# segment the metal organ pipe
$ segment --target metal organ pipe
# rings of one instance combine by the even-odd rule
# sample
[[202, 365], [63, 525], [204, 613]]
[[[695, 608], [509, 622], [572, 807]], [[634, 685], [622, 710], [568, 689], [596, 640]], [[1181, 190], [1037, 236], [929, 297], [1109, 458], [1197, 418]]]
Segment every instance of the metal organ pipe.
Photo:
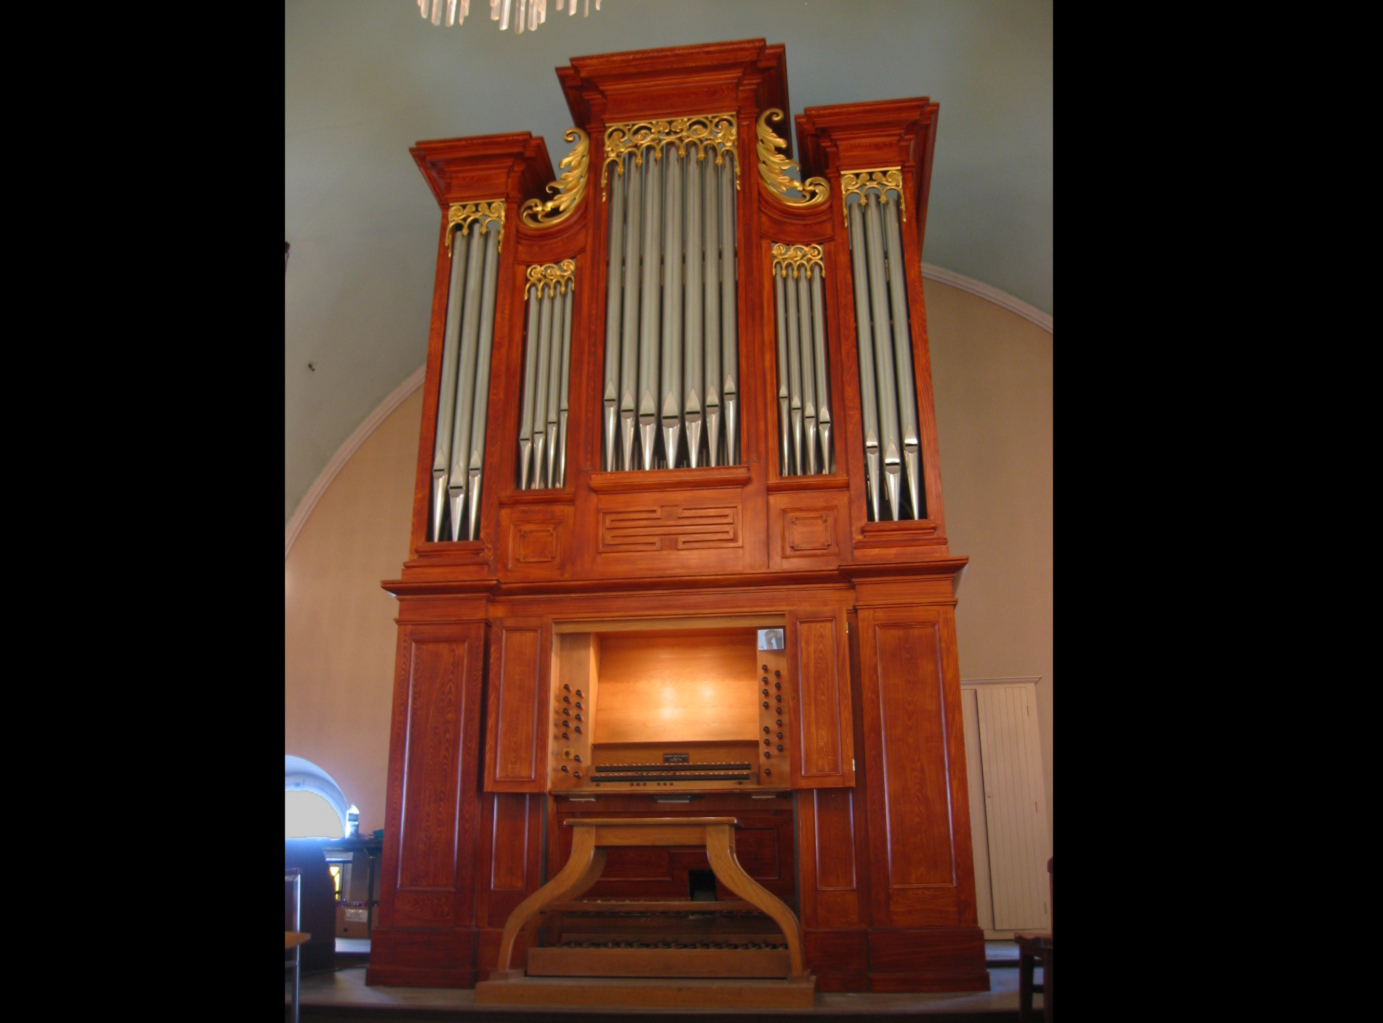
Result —
[[[682, 161], [671, 146], [664, 151], [666, 174], [663, 209], [663, 303], [661, 365], [661, 391], [660, 414], [666, 467], [671, 468], [677, 464], [682, 412], [682, 320], [683, 220], [681, 179]], [[700, 343], [700, 339], [689, 338], [687, 343]]]
[[830, 404], [825, 343], [825, 322], [823, 308], [821, 275], [811, 275], [812, 319], [816, 373], [818, 429], [821, 453], [821, 473], [828, 473], [832, 471], [831, 423]]
[[503, 229], [503, 202], [498, 201], [475, 204], [455, 204], [449, 209], [451, 265], [439, 387], [428, 536], [430, 541], [474, 539], [476, 532], [493, 332], [499, 245]]
[[711, 466], [736, 463], [738, 457], [736, 396], [738, 380], [737, 311], [735, 269], [735, 170], [733, 114], [609, 126], [606, 138], [606, 178], [614, 179], [608, 195], [609, 217], [604, 384], [603, 468], [607, 471]]
[[642, 168], [626, 156], [623, 164], [628, 181], [627, 216], [625, 243], [621, 355], [620, 424], [623, 457], [620, 468], [634, 468], [633, 447], [637, 411], [635, 401], [639, 361], [638, 344], [639, 283], [641, 279], [641, 262]]
[[643, 253], [640, 299], [641, 308], [639, 357], [638, 420], [642, 467], [645, 471], [653, 468], [658, 411], [657, 392], [659, 383], [658, 348], [658, 335], [661, 322], [661, 290], [660, 286], [662, 189], [661, 161], [648, 154], [644, 160], [645, 192], [644, 196]]
[[609, 220], [607, 293], [603, 403], [604, 422], [604, 467], [607, 472], [613, 470], [616, 451], [616, 432], [619, 410], [619, 381], [622, 275], [624, 263], [624, 174], [616, 174], [612, 183]]
[[449, 228], [452, 238], [451, 270], [444, 333], [444, 341], [437, 418], [434, 445], [432, 503], [429, 524], [429, 541], [439, 540], [445, 515], [452, 436], [451, 424], [454, 416], [462, 302], [465, 285], [468, 247], [462, 242], [456, 242], [457, 231]]
[[575, 261], [565, 260], [559, 264], [534, 265], [528, 268], [526, 293], [528, 334], [524, 352], [524, 388], [519, 424], [519, 489], [547, 489], [565, 486], [566, 440], [570, 378], [572, 315]]
[[[925, 498], [922, 488], [917, 409], [899, 219], [902, 210], [901, 177], [897, 168], [842, 174], [847, 199], [858, 191], [859, 204], [847, 204], [858, 336], [862, 410], [871, 520], [924, 518]], [[888, 193], [890, 187], [899, 193], [897, 204]], [[880, 502], [880, 479], [883, 483], [884, 501]]]
[[805, 273], [796, 279], [800, 330], [799, 338], [803, 383], [802, 400], [803, 420], [806, 437], [807, 474], [816, 474], [816, 447], [817, 433], [815, 384], [816, 372], [813, 345], [810, 333], [812, 312]]
[[793, 458], [792, 467], [794, 475], [802, 475], [802, 450], [803, 428], [801, 342], [798, 330], [798, 307], [796, 289], [784, 281], [785, 291], [785, 311], [787, 330], [789, 404]]
[[705, 339], [702, 328], [703, 299], [702, 294], [703, 251], [701, 205], [701, 168], [705, 152], [697, 146], [696, 152], [688, 152], [685, 194], [685, 287], [683, 365], [683, 414], [686, 430], [688, 461], [691, 468], [699, 467], [704, 386], [703, 370]]
[[782, 476], [791, 475], [791, 440], [789, 378], [789, 361], [785, 329], [786, 317], [784, 293], [785, 285], [784, 278], [776, 269], [773, 273], [775, 300], [775, 321], [776, 325], [778, 392], [780, 439], [780, 472]]
[[878, 411], [873, 352], [873, 332], [868, 289], [868, 274], [864, 249], [862, 204], [847, 205], [857, 328], [857, 346], [860, 369], [859, 376], [862, 424], [865, 448], [867, 484], [870, 516], [873, 521], [880, 520], [879, 488], [880, 472]]
[[704, 337], [705, 422], [707, 441], [708, 465], [714, 468], [718, 463], [721, 416], [721, 370], [719, 288], [721, 269], [719, 225], [719, 170], [712, 161], [704, 167], [703, 225], [704, 271], [702, 276], [704, 305], [703, 325]]
[[821, 282], [825, 267], [822, 246], [774, 244], [771, 249], [776, 323], [780, 439], [779, 452], [782, 476], [830, 473], [830, 401]]
[[900, 422], [905, 474], [914, 518], [922, 518], [925, 514], [920, 475], [920, 438], [915, 397], [913, 393], [913, 374], [912, 347], [904, 275], [901, 271], [903, 260], [898, 209], [885, 194], [883, 202], [886, 260], [890, 270], [889, 277], [894, 349], [897, 372]]
[[491, 232], [486, 243], [486, 256], [482, 289], [482, 303], [480, 325], [481, 343], [478, 350], [475, 378], [475, 396], [471, 427], [467, 493], [468, 501], [467, 538], [474, 541], [477, 532], [480, 494], [484, 460], [490, 372], [495, 308], [498, 255], [498, 232]]
[[738, 363], [737, 328], [736, 261], [737, 239], [735, 223], [734, 176], [733, 156], [727, 153], [725, 161], [720, 168], [720, 203], [722, 350], [722, 367], [723, 373], [722, 398], [726, 443], [726, 464], [738, 464], [737, 395]]

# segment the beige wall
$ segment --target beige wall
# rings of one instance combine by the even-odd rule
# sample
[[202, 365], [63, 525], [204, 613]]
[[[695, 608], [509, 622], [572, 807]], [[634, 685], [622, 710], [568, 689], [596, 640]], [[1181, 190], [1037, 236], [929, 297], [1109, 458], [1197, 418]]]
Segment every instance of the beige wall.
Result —
[[1053, 677], [1052, 422], [1053, 334], [992, 302], [934, 280], [924, 280], [947, 534], [951, 553], [970, 558], [956, 605], [961, 678], [1039, 677], [1036, 696], [1049, 827], [1053, 811], [1052, 736]]
[[[1037, 695], [1048, 811], [1052, 811], [1052, 334], [993, 303], [947, 284], [926, 280], [925, 287], [948, 536], [952, 552], [971, 558], [956, 609], [962, 678], [1040, 676]], [[383, 826], [396, 629], [394, 600], [378, 583], [398, 576], [406, 556], [422, 399], [420, 388], [389, 414], [346, 463], [305, 522], [286, 559], [286, 753], [304, 757], [326, 769], [360, 810], [362, 834]]]
[[421, 387], [389, 414], [343, 466], [303, 525], [285, 560], [285, 752], [306, 758], [324, 769], [359, 808], [362, 835], [384, 826], [385, 793], [396, 634], [394, 598], [380, 587], [381, 580], [398, 578], [408, 553], [413, 482], [422, 407]]

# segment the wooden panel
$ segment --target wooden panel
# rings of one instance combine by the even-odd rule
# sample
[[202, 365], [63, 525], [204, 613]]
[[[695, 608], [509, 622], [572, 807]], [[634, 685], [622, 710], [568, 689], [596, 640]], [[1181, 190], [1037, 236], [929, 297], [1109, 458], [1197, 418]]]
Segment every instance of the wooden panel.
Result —
[[963, 732], [953, 614], [949, 607], [872, 608], [859, 610], [862, 704], [869, 776], [867, 785], [873, 921], [879, 927], [975, 926], [974, 878], [966, 797]]
[[490, 887], [492, 891], [524, 891], [537, 886], [529, 883], [527, 851], [536, 838], [530, 838], [530, 795], [495, 795], [492, 813], [492, 829]]
[[810, 793], [814, 810], [815, 832], [815, 879], [817, 892], [854, 891], [857, 885], [855, 858], [855, 842], [853, 792], [849, 790], [840, 791], [823, 790]]
[[723, 504], [692, 507], [662, 504], [601, 512], [598, 550], [601, 554], [733, 548], [742, 547], [741, 510], [739, 504]]
[[956, 883], [946, 771], [946, 738], [943, 717], [942, 669], [937, 629], [934, 623], [876, 625], [873, 637], [876, 651], [875, 674], [883, 741], [881, 749], [886, 790], [886, 829], [890, 837], [886, 878], [891, 889]]
[[853, 733], [849, 686], [849, 669], [844, 610], [822, 615], [792, 614], [788, 616], [788, 637], [795, 637], [795, 676], [796, 738], [800, 753], [793, 766], [793, 782], [796, 787], [846, 786], [854, 784], [854, 764]]
[[738, 630], [731, 632], [628, 633], [602, 636], [600, 651], [600, 699], [595, 736], [597, 743], [758, 740], [758, 679], [754, 630]]
[[[448, 812], [456, 803], [461, 732], [464, 725], [462, 699], [466, 686], [467, 643], [414, 643], [411, 651], [407, 730], [411, 739], [406, 773], [402, 845], [407, 854], [399, 864], [399, 889], [452, 887], [456, 882], [455, 842], [455, 811]], [[406, 812], [411, 804], [417, 812]]]
[[396, 693], [394, 734], [391, 738], [391, 788], [398, 792], [397, 815], [392, 827], [381, 892], [381, 921], [393, 927], [454, 925], [472, 917], [473, 839], [477, 811], [476, 800], [466, 795], [475, 778], [474, 766], [462, 757], [462, 751], [475, 743], [479, 730], [480, 667], [484, 625], [475, 625], [458, 629], [417, 629], [400, 639], [400, 670], [405, 680]]
[[995, 930], [1046, 930], [1050, 925], [1046, 863], [1050, 853], [1037, 724], [1035, 693], [1033, 685], [987, 685], [976, 688], [987, 834]]
[[541, 791], [545, 788], [548, 729], [544, 727], [547, 705], [545, 654], [548, 648], [548, 629], [538, 620], [510, 620], [497, 625], [492, 641], [487, 727], [486, 791]]

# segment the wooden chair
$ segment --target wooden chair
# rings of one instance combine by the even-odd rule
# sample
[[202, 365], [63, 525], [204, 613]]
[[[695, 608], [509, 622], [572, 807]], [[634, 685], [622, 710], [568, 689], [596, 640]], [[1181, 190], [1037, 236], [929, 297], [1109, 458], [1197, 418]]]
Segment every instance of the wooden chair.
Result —
[[[1019, 1001], [1020, 1023], [1032, 1023], [1032, 997], [1035, 990], [1043, 993], [1043, 1007], [1044, 1023], [1053, 1023], [1054, 982], [1054, 960], [1053, 945], [1054, 923], [1054, 884], [1053, 859], [1049, 859], [1047, 866], [1049, 874], [1049, 920], [1053, 929], [1047, 933], [1014, 935], [1020, 954], [1020, 978]], [[1034, 967], [1039, 963], [1043, 966], [1043, 984], [1033, 985]]]

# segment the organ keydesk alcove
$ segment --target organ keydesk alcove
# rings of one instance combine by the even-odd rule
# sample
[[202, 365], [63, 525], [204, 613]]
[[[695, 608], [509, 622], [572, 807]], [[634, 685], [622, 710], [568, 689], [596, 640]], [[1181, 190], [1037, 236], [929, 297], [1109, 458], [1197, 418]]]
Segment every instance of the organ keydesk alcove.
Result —
[[[399, 602], [379, 925], [374, 928], [369, 983], [470, 987], [496, 970], [506, 920], [567, 863], [576, 820], [734, 817], [738, 862], [800, 921], [803, 957], [820, 990], [964, 990], [989, 986], [975, 905], [954, 616], [955, 586], [966, 559], [950, 555], [945, 534], [920, 266], [937, 107], [924, 98], [809, 108], [797, 117], [798, 163], [790, 159], [785, 51], [759, 40], [574, 59], [556, 71], [575, 125], [555, 175], [543, 141], [525, 133], [422, 142], [411, 152], [442, 209], [409, 561], [386, 587]], [[699, 847], [614, 848], [588, 900], [728, 900]], [[577, 929], [606, 934], [643, 925], [585, 912]], [[576, 916], [555, 911], [533, 944], [553, 943]]]

